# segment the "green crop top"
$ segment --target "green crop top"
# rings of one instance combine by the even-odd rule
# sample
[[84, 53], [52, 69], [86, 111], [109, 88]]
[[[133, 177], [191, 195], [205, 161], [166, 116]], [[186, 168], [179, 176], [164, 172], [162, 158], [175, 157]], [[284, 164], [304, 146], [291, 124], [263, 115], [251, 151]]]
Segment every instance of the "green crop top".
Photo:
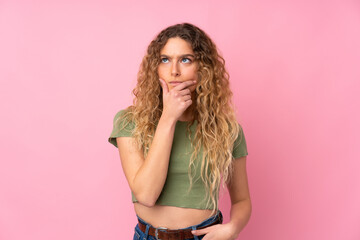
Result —
[[[188, 176], [188, 167], [191, 154], [191, 143], [186, 135], [187, 121], [177, 121], [175, 128], [174, 137], [169, 162], [169, 166], [166, 181], [159, 197], [156, 202], [156, 205], [163, 205], [187, 208], [205, 209], [207, 200], [203, 201], [206, 194], [205, 186], [201, 179], [200, 174], [201, 164], [196, 165], [196, 175], [195, 175], [192, 187], [188, 195], [186, 195], [190, 182]], [[132, 137], [131, 131], [134, 127], [134, 124], [130, 124], [126, 127], [119, 131], [121, 124], [124, 124], [124, 119], [120, 120], [115, 125], [115, 121], [123, 114], [124, 110], [120, 110], [115, 116], [113, 122], [113, 129], [107, 141], [117, 147], [116, 137]], [[246, 143], [243, 131], [241, 131], [242, 138], [239, 136], [235, 142], [233, 152], [232, 152], [234, 159], [248, 155]], [[192, 126], [191, 125], [192, 139], [193, 139], [197, 123], [196, 120]], [[133, 193], [132, 194], [132, 202], [138, 202]], [[208, 209], [212, 209], [215, 207], [211, 203]], [[216, 201], [218, 201], [218, 194], [219, 190], [217, 190]], [[198, 157], [202, 157], [201, 149]]]

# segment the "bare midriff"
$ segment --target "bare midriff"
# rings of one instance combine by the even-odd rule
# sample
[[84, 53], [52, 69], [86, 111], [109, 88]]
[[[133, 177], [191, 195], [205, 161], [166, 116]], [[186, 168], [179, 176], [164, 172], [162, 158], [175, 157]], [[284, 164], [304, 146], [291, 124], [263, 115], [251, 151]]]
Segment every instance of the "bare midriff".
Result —
[[211, 216], [212, 210], [206, 209], [200, 209], [186, 208], [170, 206], [156, 205], [152, 207], [147, 207], [139, 203], [135, 202], [134, 207], [136, 214], [142, 219], [154, 227], [164, 227], [169, 229], [173, 229], [186, 228], [190, 226], [199, 224]]

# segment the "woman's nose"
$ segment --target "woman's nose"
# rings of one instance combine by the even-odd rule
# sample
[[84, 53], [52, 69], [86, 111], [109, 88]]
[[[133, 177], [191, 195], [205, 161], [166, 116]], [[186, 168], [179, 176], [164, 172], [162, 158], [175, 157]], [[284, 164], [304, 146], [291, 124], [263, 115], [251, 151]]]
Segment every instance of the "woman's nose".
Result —
[[174, 76], [180, 76], [180, 70], [178, 64], [175, 62], [174, 62], [171, 67], [171, 75]]

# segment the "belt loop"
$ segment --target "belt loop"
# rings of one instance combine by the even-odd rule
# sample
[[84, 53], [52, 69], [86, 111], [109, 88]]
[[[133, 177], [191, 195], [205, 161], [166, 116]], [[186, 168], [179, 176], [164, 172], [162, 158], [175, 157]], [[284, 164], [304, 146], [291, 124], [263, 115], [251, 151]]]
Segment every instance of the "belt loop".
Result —
[[221, 224], [223, 223], [223, 216], [220, 210], [219, 210], [218, 214], [219, 212], [219, 216]]
[[147, 240], [148, 238], [149, 228], [150, 228], [149, 224], [146, 224], [145, 236], [144, 236], [143, 240]]
[[[195, 240], [199, 240], [199, 239], [197, 235], [193, 235]], [[196, 230], [196, 227], [194, 226], [192, 226], [192, 230]]]

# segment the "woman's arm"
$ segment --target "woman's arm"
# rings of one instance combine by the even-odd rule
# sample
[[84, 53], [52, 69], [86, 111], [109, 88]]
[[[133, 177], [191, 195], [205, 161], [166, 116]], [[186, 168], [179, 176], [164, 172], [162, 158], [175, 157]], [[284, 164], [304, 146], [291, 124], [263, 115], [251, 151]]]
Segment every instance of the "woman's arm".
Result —
[[252, 208], [249, 190], [248, 186], [248, 182], [246, 168], [246, 156], [234, 159], [234, 171], [231, 180], [227, 186], [228, 188], [231, 200], [230, 222], [229, 223], [233, 228], [236, 235], [237, 236], [247, 224], [250, 218], [251, 214]]
[[118, 146], [123, 169], [129, 185], [137, 200], [144, 205], [150, 207], [154, 206], [162, 190], [166, 180], [168, 169], [170, 154], [174, 136], [175, 128], [177, 120], [192, 103], [190, 90], [186, 88], [197, 83], [191, 80], [180, 83], [169, 91], [167, 84], [164, 80], [159, 79], [163, 90], [163, 111], [158, 123], [153, 140], [146, 158], [144, 159], [143, 153], [135, 148], [133, 143], [134, 139], [121, 137], [116, 139]]
[[163, 188], [167, 176], [170, 154], [175, 130], [176, 120], [162, 116], [159, 121], [155, 134], [146, 159], [144, 159], [143, 153], [134, 147], [134, 138], [130, 137], [117, 137], [117, 142], [123, 170], [129, 185], [136, 199], [142, 204], [149, 207], [153, 207]]

